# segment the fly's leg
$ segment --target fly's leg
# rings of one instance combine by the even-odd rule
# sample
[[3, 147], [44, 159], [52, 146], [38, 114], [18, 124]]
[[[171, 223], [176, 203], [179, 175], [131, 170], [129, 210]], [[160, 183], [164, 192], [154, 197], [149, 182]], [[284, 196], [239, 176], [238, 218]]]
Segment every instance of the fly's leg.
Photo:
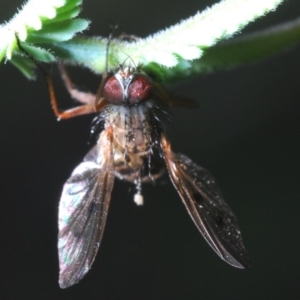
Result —
[[107, 102], [103, 97], [101, 97], [104, 85], [107, 79], [106, 72], [103, 76], [97, 95], [90, 93], [81, 91], [75, 88], [74, 85], [62, 63], [58, 63], [58, 67], [61, 73], [62, 78], [66, 88], [72, 98], [85, 105], [83, 105], [73, 108], [61, 112], [58, 108], [56, 97], [54, 91], [53, 82], [50, 76], [46, 74], [47, 83], [49, 91], [52, 106], [54, 113], [58, 118], [59, 120], [66, 119], [82, 115], [98, 112], [102, 110], [106, 106]]
[[74, 99], [81, 103], [86, 104], [94, 104], [96, 96], [95, 94], [86, 92], [83, 92], [74, 87], [74, 85], [66, 69], [62, 63], [60, 63], [62, 62], [58, 63], [58, 67], [61, 74], [61, 76], [67, 90], [73, 99]]
[[101, 111], [108, 103], [106, 99], [102, 96], [104, 87], [109, 77], [108, 66], [108, 57], [109, 47], [113, 34], [112, 36], [112, 32], [109, 36], [106, 48], [106, 62], [105, 71], [103, 74], [101, 82], [96, 95], [90, 93], [82, 92], [75, 88], [64, 66], [60, 62], [58, 65], [63, 80], [66, 87], [72, 98], [76, 99], [79, 102], [83, 103], [85, 105], [80, 106], [61, 112], [58, 108], [57, 102], [51, 77], [46, 73], [46, 78], [52, 106], [55, 115], [60, 119], [66, 119], [81, 115], [93, 113]]
[[49, 93], [51, 105], [54, 113], [58, 120], [67, 119], [78, 116], [98, 112], [100, 111], [106, 106], [107, 102], [102, 96], [101, 98], [104, 85], [107, 80], [107, 71], [105, 76], [103, 75], [99, 90], [96, 96], [90, 93], [84, 93], [79, 91], [74, 88], [72, 82], [69, 77], [67, 73], [63, 68], [61, 69], [64, 82], [67, 89], [73, 98], [84, 104], [80, 106], [63, 111], [59, 110], [53, 82], [51, 77], [48, 73], [36, 59], [22, 47], [21, 42], [19, 38], [17, 32], [15, 35], [19, 49], [30, 59], [32, 60], [44, 75], [45, 77]]
[[92, 104], [86, 104], [79, 106], [63, 111], [61, 111], [58, 107], [57, 99], [56, 97], [52, 79], [49, 74], [45, 73], [44, 73], [46, 80], [50, 97], [50, 100], [53, 111], [58, 120], [67, 119], [78, 116], [93, 113], [95, 112], [94, 107]]

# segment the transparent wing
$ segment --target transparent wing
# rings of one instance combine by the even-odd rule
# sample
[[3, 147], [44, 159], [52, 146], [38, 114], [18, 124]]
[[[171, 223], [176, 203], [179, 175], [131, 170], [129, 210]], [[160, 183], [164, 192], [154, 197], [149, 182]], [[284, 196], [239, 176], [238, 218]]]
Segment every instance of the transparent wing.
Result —
[[222, 259], [231, 265], [238, 268], [249, 268], [251, 263], [242, 241], [242, 237], [237, 223], [237, 219], [230, 208], [225, 202], [213, 178], [209, 172], [192, 162], [189, 158], [182, 154], [176, 154], [172, 152], [170, 145], [163, 135], [162, 140], [162, 146], [169, 174], [172, 182], [181, 197], [186, 208], [195, 224], [207, 242]]
[[111, 143], [109, 139], [108, 132], [103, 132], [100, 137], [100, 141], [87, 155], [84, 160], [74, 171], [64, 186], [59, 207], [59, 227], [58, 246], [60, 270], [60, 274], [59, 283], [61, 288], [66, 288], [76, 283], [82, 279], [91, 267], [97, 253], [102, 237], [104, 230], [114, 181], [113, 162]]

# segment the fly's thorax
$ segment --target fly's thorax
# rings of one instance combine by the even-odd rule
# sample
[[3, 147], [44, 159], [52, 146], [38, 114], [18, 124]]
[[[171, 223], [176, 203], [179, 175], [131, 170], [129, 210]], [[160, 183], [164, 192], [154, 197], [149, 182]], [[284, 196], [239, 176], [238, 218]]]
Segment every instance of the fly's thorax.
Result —
[[147, 155], [153, 142], [153, 137], [151, 123], [151, 110], [153, 105], [151, 101], [147, 101], [138, 105], [129, 106], [111, 105], [106, 106], [105, 119], [106, 126], [111, 126], [113, 133], [113, 142], [115, 147], [124, 154], [129, 156], [133, 155]]

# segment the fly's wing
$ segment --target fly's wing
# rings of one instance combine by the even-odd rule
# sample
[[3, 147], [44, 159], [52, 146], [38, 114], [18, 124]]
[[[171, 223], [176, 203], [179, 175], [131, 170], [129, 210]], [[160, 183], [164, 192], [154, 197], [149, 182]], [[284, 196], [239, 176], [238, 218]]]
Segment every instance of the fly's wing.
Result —
[[87, 155], [84, 160], [74, 171], [64, 186], [59, 207], [59, 227], [58, 246], [60, 270], [60, 274], [59, 283], [61, 288], [66, 288], [76, 283], [82, 279], [91, 267], [96, 255], [103, 235], [114, 181], [112, 148], [108, 129], [101, 134], [99, 142]]
[[169, 142], [168, 142], [163, 135], [161, 143], [168, 171], [173, 184], [182, 199], [184, 204], [196, 226], [207, 242], [222, 259], [231, 265], [238, 268], [249, 268], [251, 263], [242, 241], [241, 233], [238, 226], [236, 218], [229, 206], [225, 202], [213, 178], [209, 172], [192, 162], [189, 158], [182, 154], [177, 154], [172, 152]]

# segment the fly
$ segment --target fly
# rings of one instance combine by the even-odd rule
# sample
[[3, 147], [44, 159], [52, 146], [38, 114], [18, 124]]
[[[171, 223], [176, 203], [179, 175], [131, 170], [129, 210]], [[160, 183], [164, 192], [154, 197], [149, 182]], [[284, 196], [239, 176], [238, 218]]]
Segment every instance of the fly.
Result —
[[238, 268], [249, 268], [251, 263], [245, 249], [235, 215], [223, 199], [214, 179], [209, 172], [199, 166], [183, 154], [173, 152], [169, 141], [164, 131], [163, 120], [164, 115], [159, 107], [159, 102], [166, 102], [168, 98], [147, 75], [142, 73], [138, 68], [120, 66], [116, 74], [108, 75], [98, 95], [100, 99], [95, 102], [97, 96], [80, 92], [74, 89], [64, 68], [60, 66], [67, 88], [72, 96], [84, 105], [59, 114], [58, 117], [63, 118], [98, 111], [95, 122], [102, 129], [97, 143], [86, 156], [81, 164], [77, 166], [64, 186], [59, 207], [59, 231], [58, 244], [60, 271], [59, 283], [62, 288], [68, 287], [80, 281], [91, 267], [99, 248], [104, 230], [115, 177], [135, 184], [137, 189], [134, 201], [139, 205], [143, 204], [143, 197], [141, 193], [142, 183], [156, 181], [163, 173], [166, 167], [171, 180], [196, 226], [207, 242], [222, 259], [231, 265]]
[[[64, 67], [60, 64], [59, 66], [65, 86], [72, 97], [83, 104], [62, 112], [58, 108], [52, 81], [49, 75], [45, 74], [47, 80], [52, 107], [58, 119], [65, 119], [86, 114], [94, 113], [98, 114], [94, 122], [96, 129], [100, 131], [97, 144], [92, 148], [73, 172], [63, 188], [59, 206], [59, 227], [58, 246], [60, 271], [59, 282], [61, 288], [66, 288], [80, 281], [90, 269], [100, 246], [105, 226], [115, 178], [135, 184], [137, 192], [133, 200], [139, 205], [143, 204], [142, 184], [155, 181], [163, 174], [166, 168], [172, 183], [177, 191], [194, 223], [206, 241], [219, 256], [230, 265], [241, 269], [250, 267], [251, 263], [243, 243], [237, 220], [231, 209], [224, 200], [214, 179], [207, 170], [199, 166], [183, 154], [173, 152], [163, 125], [165, 116], [161, 107], [162, 103], [172, 106], [178, 104], [177, 100], [169, 98], [162, 88], [141, 71], [141, 67], [133, 67], [129, 64], [120, 66], [116, 72], [111, 74], [105, 71], [98, 91], [96, 95], [79, 91], [73, 85]], [[17, 37], [19, 48], [25, 52], [20, 43]]]

